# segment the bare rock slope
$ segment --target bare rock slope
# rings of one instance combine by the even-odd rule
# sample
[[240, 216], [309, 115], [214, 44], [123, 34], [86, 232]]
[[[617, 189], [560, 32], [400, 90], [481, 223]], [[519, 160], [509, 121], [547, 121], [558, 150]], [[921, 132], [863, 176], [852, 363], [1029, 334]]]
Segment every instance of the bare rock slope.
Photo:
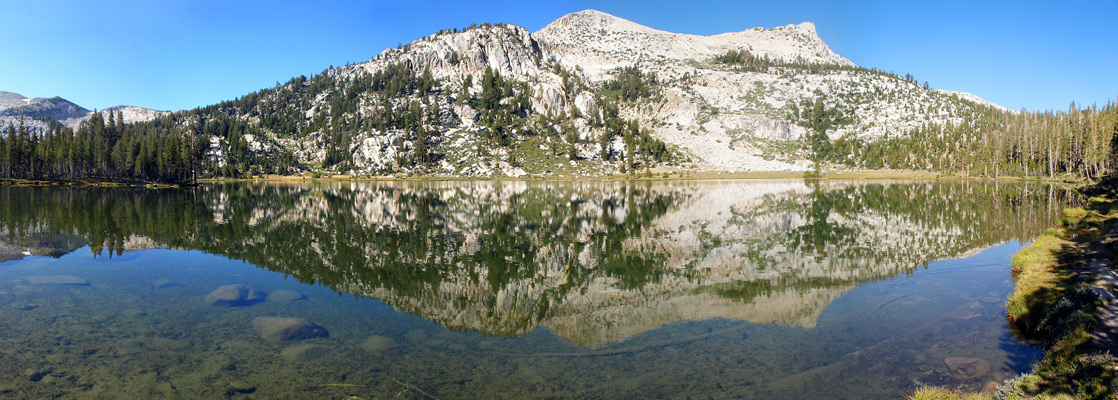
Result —
[[[662, 103], [631, 111], [631, 115], [654, 127], [661, 139], [691, 152], [702, 167], [723, 170], [795, 170], [807, 167], [801, 155], [774, 152], [773, 142], [799, 141], [807, 131], [797, 124], [796, 113], [816, 98], [822, 98], [826, 107], [837, 109], [850, 121], [827, 134], [833, 139], [844, 137], [874, 138], [915, 128], [924, 123], [959, 122], [973, 110], [973, 104], [990, 104], [970, 94], [932, 90], [898, 77], [860, 68], [847, 59], [833, 52], [817, 34], [814, 24], [808, 22], [769, 29], [756, 28], [710, 36], [678, 34], [651, 29], [592, 9], [560, 18], [534, 34], [554, 58], [566, 65], [581, 67], [591, 81], [608, 80], [611, 71], [631, 64], [655, 73], [664, 86]], [[761, 72], [752, 72], [717, 63], [714, 58], [735, 49], [772, 60], [776, 66]]]

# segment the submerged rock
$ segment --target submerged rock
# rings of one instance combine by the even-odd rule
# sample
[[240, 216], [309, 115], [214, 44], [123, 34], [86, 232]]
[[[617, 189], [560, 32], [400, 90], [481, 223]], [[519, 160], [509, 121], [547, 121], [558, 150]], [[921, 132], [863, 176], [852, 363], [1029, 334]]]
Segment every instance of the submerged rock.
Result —
[[232, 396], [242, 394], [251, 394], [256, 391], [256, 387], [244, 381], [237, 380], [227, 384], [225, 392], [226, 396]]
[[235, 284], [222, 286], [215, 290], [205, 297], [205, 303], [213, 306], [230, 307], [247, 306], [264, 301], [265, 297], [264, 293], [243, 284]]
[[411, 329], [404, 335], [404, 339], [408, 342], [414, 344], [421, 344], [426, 341], [428, 337], [426, 332], [420, 329]]
[[300, 344], [287, 347], [281, 351], [281, 355], [286, 358], [293, 361], [309, 361], [320, 358], [329, 352], [329, 348], [325, 346], [310, 344]]
[[271, 293], [267, 296], [267, 301], [271, 302], [284, 303], [292, 302], [302, 300], [306, 300], [307, 296], [297, 292], [288, 290], [278, 290]]
[[300, 318], [258, 317], [253, 320], [251, 324], [257, 331], [260, 336], [268, 341], [277, 342], [306, 339], [320, 337], [328, 337], [328, 331], [323, 328], [304, 319]]
[[995, 296], [986, 296], [980, 299], [980, 301], [984, 303], [992, 304], [999, 303], [1003, 302], [1004, 300], [999, 298]]
[[24, 375], [32, 382], [37, 382], [41, 381], [44, 377], [48, 376], [52, 372], [53, 372], [51, 368], [37, 369], [29, 368], [24, 371]]
[[175, 393], [175, 387], [169, 382], [160, 382], [155, 388], [161, 393], [164, 398], [174, 397]]
[[944, 361], [953, 376], [958, 379], [967, 380], [979, 378], [984, 376], [989, 373], [992, 364], [986, 360], [978, 358], [948, 357]]
[[83, 279], [77, 277], [65, 275], [54, 275], [50, 276], [26, 276], [25, 279], [29, 284], [36, 285], [64, 285], [85, 286], [89, 285], [89, 282]]
[[153, 282], [152, 285], [154, 289], [161, 289], [175, 287], [179, 287], [184, 286], [183, 284], [173, 281], [169, 279], [160, 279]]
[[10, 305], [11, 308], [22, 311], [30, 311], [38, 308], [39, 306], [38, 304], [30, 303], [14, 303]]
[[363, 349], [374, 353], [383, 351], [397, 347], [400, 344], [395, 340], [391, 338], [377, 335], [372, 335], [362, 342], [361, 347]]

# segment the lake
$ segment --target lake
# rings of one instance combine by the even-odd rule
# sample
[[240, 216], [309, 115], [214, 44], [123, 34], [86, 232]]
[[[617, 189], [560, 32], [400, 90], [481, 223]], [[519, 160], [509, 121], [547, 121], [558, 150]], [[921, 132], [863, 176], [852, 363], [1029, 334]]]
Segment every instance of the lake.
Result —
[[1005, 322], [1005, 299], [1013, 287], [1008, 260], [1021, 246], [1053, 224], [1074, 193], [1055, 186], [998, 182], [736, 180], [641, 182], [542, 182], [502, 181], [211, 184], [180, 190], [0, 186], [0, 365], [0, 396], [20, 398], [608, 398], [899, 398], [921, 384], [979, 390], [1029, 369], [1040, 349], [1016, 339]]

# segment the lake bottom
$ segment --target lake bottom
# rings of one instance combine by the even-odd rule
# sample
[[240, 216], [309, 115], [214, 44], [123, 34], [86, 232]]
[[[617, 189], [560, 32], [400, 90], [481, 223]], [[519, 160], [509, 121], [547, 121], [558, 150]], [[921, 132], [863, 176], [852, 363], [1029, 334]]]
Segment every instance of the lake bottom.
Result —
[[[1039, 349], [1014, 340], [1005, 323], [1004, 300], [1012, 288], [1008, 260], [1020, 246], [1016, 242], [996, 246], [968, 258], [933, 262], [906, 275], [855, 286], [830, 303], [809, 327], [724, 319], [672, 322], [614, 343], [593, 347], [579, 346], [543, 326], [522, 337], [493, 337], [470, 331], [454, 331], [378, 301], [335, 292], [241, 262], [196, 251], [144, 250], [113, 257], [94, 256], [88, 247], [58, 258], [35, 257], [0, 263], [0, 375], [13, 378], [0, 383], [0, 396], [19, 398], [440, 398], [899, 398], [921, 384], [979, 391], [1024, 371], [1039, 357]], [[256, 318], [302, 318], [329, 332], [327, 336], [275, 341], [262, 331]], [[212, 307], [204, 299], [218, 287], [238, 283], [278, 297], [239, 307]]]

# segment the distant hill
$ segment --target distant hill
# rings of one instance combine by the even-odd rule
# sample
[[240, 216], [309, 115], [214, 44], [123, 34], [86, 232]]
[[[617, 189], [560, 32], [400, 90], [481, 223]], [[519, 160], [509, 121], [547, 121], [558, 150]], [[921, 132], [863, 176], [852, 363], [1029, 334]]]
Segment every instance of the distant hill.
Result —
[[[72, 128], [76, 128], [81, 122], [87, 120], [93, 112], [61, 97], [43, 98], [28, 98], [16, 93], [0, 91], [0, 130], [6, 131], [7, 125], [18, 126], [20, 117], [24, 118], [24, 125], [34, 128], [48, 129], [50, 121], [56, 121]], [[168, 114], [168, 112], [152, 110], [140, 107], [126, 106], [115, 106], [100, 112], [110, 111], [123, 113], [126, 122], [135, 122], [148, 121]]]

